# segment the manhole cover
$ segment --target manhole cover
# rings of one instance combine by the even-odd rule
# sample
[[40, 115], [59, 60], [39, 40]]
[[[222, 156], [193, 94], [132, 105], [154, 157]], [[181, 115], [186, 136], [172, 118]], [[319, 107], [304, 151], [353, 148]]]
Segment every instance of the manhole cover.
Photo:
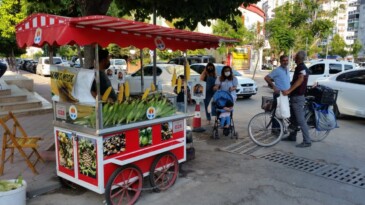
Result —
[[284, 153], [278, 152], [274, 152], [263, 155], [258, 158], [260, 158], [284, 165], [284, 166], [298, 170], [314, 174], [323, 177], [334, 180], [361, 188], [365, 188], [365, 173], [362, 173], [353, 168], [348, 168], [338, 165], [333, 165], [304, 158]]

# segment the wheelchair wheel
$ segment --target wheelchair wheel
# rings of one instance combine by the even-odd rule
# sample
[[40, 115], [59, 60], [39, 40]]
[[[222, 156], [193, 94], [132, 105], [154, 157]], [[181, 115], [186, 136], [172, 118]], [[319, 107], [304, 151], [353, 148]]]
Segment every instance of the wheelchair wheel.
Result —
[[[263, 112], [265, 113], [260, 113], [254, 116], [250, 121], [248, 125], [248, 133], [253, 142], [258, 145], [266, 147], [272, 146], [278, 143], [283, 135], [284, 131], [283, 130], [283, 126], [282, 122], [275, 117], [272, 117], [272, 114], [269, 112]], [[273, 127], [273, 123], [275, 125], [276, 123], [276, 127]]]
[[308, 125], [309, 134], [313, 142], [318, 142], [323, 140], [329, 135], [330, 131], [331, 130], [319, 131], [316, 129], [315, 114], [311, 111], [306, 113], [306, 121]]

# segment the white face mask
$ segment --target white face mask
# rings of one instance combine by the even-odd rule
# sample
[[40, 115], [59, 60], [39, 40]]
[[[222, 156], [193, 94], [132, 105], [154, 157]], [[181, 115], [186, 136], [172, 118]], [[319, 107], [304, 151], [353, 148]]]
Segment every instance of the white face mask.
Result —
[[230, 72], [228, 71], [229, 72], [224, 72], [224, 73], [226, 77], [230, 76]]

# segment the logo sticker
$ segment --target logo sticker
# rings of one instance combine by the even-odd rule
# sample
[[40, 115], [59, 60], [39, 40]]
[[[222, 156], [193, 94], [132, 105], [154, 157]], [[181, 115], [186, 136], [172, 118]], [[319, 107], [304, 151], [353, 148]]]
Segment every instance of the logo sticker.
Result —
[[146, 115], [149, 120], [150, 118], [150, 120], [155, 118], [156, 116], [156, 112], [155, 114], [156, 111], [154, 107], [149, 107], [147, 110]]
[[73, 105], [72, 104], [69, 108], [69, 115], [72, 120], [75, 120], [77, 117], [77, 108]]
[[157, 49], [162, 50], [166, 49], [165, 48], [165, 44], [163, 40], [162, 41], [161, 37], [156, 37], [154, 41], [157, 48]]
[[37, 28], [36, 31], [34, 39], [34, 43], [37, 44], [39, 44], [41, 42], [42, 36], [42, 29], [41, 28]]

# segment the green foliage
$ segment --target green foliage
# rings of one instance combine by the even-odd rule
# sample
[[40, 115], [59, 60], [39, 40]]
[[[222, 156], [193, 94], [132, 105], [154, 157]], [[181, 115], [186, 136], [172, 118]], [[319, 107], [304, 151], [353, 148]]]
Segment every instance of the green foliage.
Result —
[[157, 9], [157, 16], [161, 16], [171, 22], [176, 19], [174, 26], [181, 29], [188, 28], [193, 31], [199, 22], [205, 26], [211, 26], [210, 19], [221, 19], [229, 23], [235, 28], [237, 27], [235, 16], [242, 15], [238, 9], [241, 4], [256, 3], [258, 0], [244, 0], [216, 1], [212, 2], [211, 0], [186, 0], [182, 1], [170, 0], [163, 0], [159, 1], [151, 0], [137, 0], [131, 1], [119, 0], [115, 0], [116, 5], [120, 8], [123, 15], [134, 15], [136, 20], [141, 21], [148, 19], [153, 10]]
[[351, 48], [351, 52], [355, 59], [358, 57], [358, 54], [362, 48], [362, 46], [361, 42], [357, 39], [356, 39]]
[[60, 56], [65, 57], [68, 59], [71, 59], [72, 56], [77, 56], [77, 51], [75, 47], [67, 45], [63, 46], [61, 46], [58, 51], [58, 54], [59, 52]]
[[330, 44], [331, 48], [331, 51], [329, 53], [332, 55], [339, 55], [344, 58], [347, 54], [347, 51], [345, 50], [346, 44], [344, 40], [340, 35], [336, 34], [333, 38]]
[[336, 14], [337, 10], [327, 11], [320, 10], [320, 6], [323, 2], [321, 1], [305, 0], [303, 1], [296, 1], [292, 3], [287, 3], [275, 9], [275, 17], [267, 23], [265, 26], [270, 42], [270, 44], [275, 54], [284, 53], [288, 54], [289, 50], [293, 49], [296, 50], [308, 50], [310, 53], [318, 50], [317, 44], [322, 39], [326, 38], [331, 34], [334, 23], [330, 20], [322, 17], [330, 17]]

